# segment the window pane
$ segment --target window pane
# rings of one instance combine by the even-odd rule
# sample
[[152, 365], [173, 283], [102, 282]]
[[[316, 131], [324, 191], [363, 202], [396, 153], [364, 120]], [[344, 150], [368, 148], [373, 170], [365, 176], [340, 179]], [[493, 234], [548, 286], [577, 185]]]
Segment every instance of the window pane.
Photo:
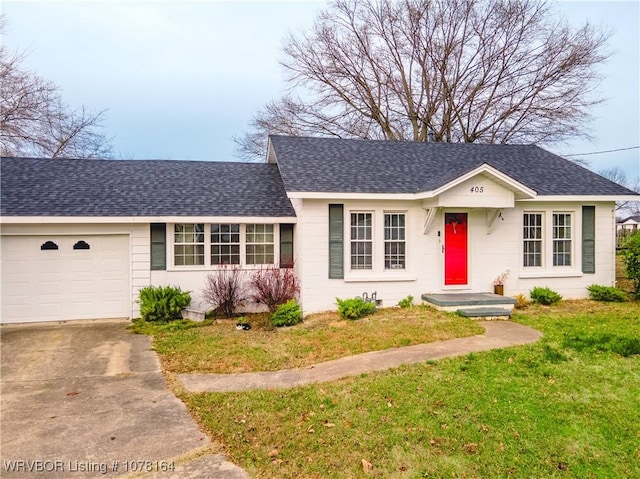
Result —
[[523, 267], [542, 267], [542, 213], [525, 213], [523, 217]]
[[210, 260], [212, 265], [225, 264], [240, 264], [239, 250], [240, 246], [239, 229], [239, 224], [211, 224], [211, 256]]
[[571, 266], [571, 258], [572, 244], [571, 240], [572, 236], [571, 225], [571, 213], [553, 213], [553, 266]]
[[204, 265], [204, 245], [175, 245], [175, 265]]
[[524, 267], [542, 267], [542, 242], [531, 242], [526, 242], [524, 246]]
[[204, 224], [174, 224], [174, 264], [178, 266], [185, 265], [204, 265]]
[[405, 215], [400, 213], [394, 213], [392, 214], [385, 214], [385, 229], [384, 233], [385, 241], [385, 269], [404, 269], [406, 266], [405, 243]]
[[351, 213], [351, 269], [372, 269], [372, 213]]
[[246, 226], [246, 263], [250, 265], [265, 264], [274, 264], [274, 224], [251, 224]]

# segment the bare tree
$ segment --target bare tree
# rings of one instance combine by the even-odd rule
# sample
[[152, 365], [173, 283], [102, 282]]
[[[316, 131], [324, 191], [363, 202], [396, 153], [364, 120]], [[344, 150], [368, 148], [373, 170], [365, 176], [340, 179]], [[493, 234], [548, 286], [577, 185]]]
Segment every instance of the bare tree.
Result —
[[586, 137], [590, 108], [601, 100], [593, 94], [601, 78], [595, 68], [609, 56], [604, 50], [609, 34], [588, 24], [575, 29], [554, 13], [546, 2], [537, 0], [335, 0], [318, 18], [309, 33], [290, 36], [286, 42], [284, 66], [291, 92], [283, 98], [270, 103], [252, 120], [253, 131], [236, 140], [241, 156], [263, 155], [267, 134], [294, 134], [396, 140], [499, 143], [514, 142], [552, 143], [576, 136]]
[[[75, 110], [64, 104], [57, 86], [22, 67], [23, 54], [9, 54], [3, 45], [0, 50], [0, 155], [5, 156], [21, 156], [83, 158], [108, 157], [111, 153], [110, 141], [100, 132], [104, 111], [92, 113], [83, 108]], [[4, 17], [0, 16], [0, 31], [4, 31], [5, 22]]]
[[[608, 168], [597, 171], [600, 175], [614, 182], [624, 186], [636, 192], [640, 193], [640, 178], [629, 180], [625, 171], [619, 167]], [[640, 202], [634, 201], [623, 201], [616, 203], [616, 212], [622, 215], [626, 215], [631, 216], [636, 215], [640, 215]]]

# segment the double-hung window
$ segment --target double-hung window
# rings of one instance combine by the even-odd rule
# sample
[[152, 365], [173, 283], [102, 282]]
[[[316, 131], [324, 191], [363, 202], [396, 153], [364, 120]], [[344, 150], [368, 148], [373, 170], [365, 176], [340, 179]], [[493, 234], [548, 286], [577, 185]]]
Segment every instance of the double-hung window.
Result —
[[553, 266], [571, 266], [572, 262], [571, 254], [572, 248], [572, 234], [571, 213], [553, 213], [553, 234], [552, 238], [553, 242]]
[[174, 224], [174, 251], [175, 265], [179, 266], [188, 265], [204, 265], [205, 251], [205, 243], [204, 224]]
[[405, 221], [405, 215], [402, 213], [386, 213], [384, 216], [384, 223], [385, 269], [406, 269]]
[[542, 212], [524, 212], [523, 217], [523, 268], [544, 268], [569, 267], [573, 265], [573, 238], [574, 234], [573, 227], [573, 212], [550, 212], [546, 214]]
[[523, 222], [524, 226], [523, 231], [523, 236], [524, 240], [523, 247], [523, 267], [542, 267], [543, 244], [542, 231], [543, 213], [524, 213]]
[[240, 224], [212, 224], [210, 237], [211, 241], [211, 265], [232, 264], [240, 264]]
[[354, 212], [349, 216], [351, 217], [350, 228], [351, 250], [351, 270], [370, 270], [373, 266], [372, 261], [373, 255], [372, 251], [373, 247], [372, 232], [372, 213], [368, 212]]
[[270, 264], [274, 264], [274, 228], [272, 224], [248, 224], [246, 227], [246, 265]]

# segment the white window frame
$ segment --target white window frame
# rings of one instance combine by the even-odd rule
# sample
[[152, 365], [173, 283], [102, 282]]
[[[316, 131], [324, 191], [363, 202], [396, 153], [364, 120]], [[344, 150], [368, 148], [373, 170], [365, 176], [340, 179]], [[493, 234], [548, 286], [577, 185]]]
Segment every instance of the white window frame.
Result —
[[[279, 265], [279, 244], [280, 240], [279, 235], [279, 223], [242, 223], [223, 221], [201, 222], [167, 223], [167, 238], [171, 238], [167, 245], [168, 260], [167, 270], [181, 271], [190, 270], [213, 270], [218, 269], [221, 265], [212, 263], [212, 245], [220, 243], [212, 243], [211, 238], [212, 225], [217, 224], [238, 224], [240, 237], [240, 263], [232, 265], [244, 269], [258, 269], [267, 264]], [[176, 243], [175, 238], [175, 225], [204, 224], [204, 264], [188, 265], [184, 265], [176, 264], [176, 246], [188, 243]], [[267, 263], [263, 264], [259, 263], [251, 264], [247, 264], [247, 224], [256, 225], [270, 225], [273, 229], [273, 263]], [[258, 244], [266, 245], [271, 244], [268, 242]]]
[[[349, 244], [348, 254], [349, 258], [349, 271], [371, 271], [374, 269], [375, 259], [374, 236], [375, 237], [375, 211], [350, 210], [349, 213], [348, 232]], [[370, 225], [357, 226], [358, 215], [368, 215], [370, 218]], [[367, 243], [370, 247], [370, 252], [353, 252], [354, 245], [358, 249], [359, 244], [365, 246], [365, 250]], [[361, 267], [354, 266], [354, 258], [362, 257], [365, 261]], [[367, 227], [369, 231], [369, 238], [366, 238]], [[360, 237], [361, 230], [365, 233], [364, 237]], [[353, 218], [355, 214], [356, 218], [356, 223], [354, 226]], [[370, 259], [369, 263], [365, 262], [367, 257]], [[354, 227], [356, 235], [354, 239]]]
[[[268, 224], [253, 223], [244, 225], [245, 233], [241, 238], [241, 243], [244, 239], [244, 250], [245, 248], [244, 261], [245, 265], [250, 266], [260, 266], [268, 264], [276, 264], [276, 229], [274, 224]], [[249, 255], [256, 259], [260, 256], [266, 260], [267, 254], [271, 256], [272, 261], [253, 262], [249, 262]], [[255, 241], [257, 236], [263, 236], [263, 241]], [[271, 235], [271, 241], [266, 241], [267, 235]], [[250, 234], [254, 236], [253, 241], [249, 241]], [[267, 231], [267, 227], [271, 227], [271, 232]], [[253, 251], [249, 253], [249, 246]], [[256, 231], [248, 231], [251, 229], [256, 229]]]
[[[555, 211], [552, 213], [551, 236], [551, 251], [552, 259], [551, 263], [554, 268], [570, 268], [574, 266], [574, 256], [575, 221], [573, 212], [563, 211]], [[569, 254], [569, 264], [557, 264], [556, 261], [558, 257]], [[569, 224], [556, 225], [556, 218], [561, 216], [569, 219]], [[556, 252], [556, 246], [561, 243], [564, 244], [569, 243], [568, 251], [564, 250], [560, 252]], [[564, 236], [558, 237], [555, 235], [562, 230]]]
[[[204, 266], [207, 262], [207, 254], [206, 250], [207, 238], [206, 229], [207, 231], [207, 225], [203, 223], [176, 223], [172, 225], [172, 252], [173, 264], [178, 267], [199, 267]], [[193, 253], [188, 254], [183, 252], [180, 256], [182, 259], [190, 258], [194, 259], [194, 264], [182, 263], [184, 264], [178, 264], [177, 247], [184, 248], [193, 247]], [[175, 237], [179, 235], [185, 236], [189, 235], [193, 235], [193, 241], [177, 241]], [[188, 227], [189, 226], [193, 227], [193, 231], [177, 231], [178, 226]], [[202, 235], [203, 241], [196, 241], [196, 235]], [[196, 263], [195, 259], [200, 257], [202, 257], [202, 263]], [[196, 251], [200, 245], [202, 248], [202, 253]], [[197, 227], [202, 225], [202, 231], [197, 231]]]
[[[541, 211], [524, 211], [522, 215], [522, 246], [523, 252], [521, 257], [522, 261], [522, 266], [525, 270], [544, 269], [545, 265], [545, 212]], [[525, 226], [524, 221], [524, 215], [540, 215], [540, 239], [525, 238], [525, 228], [531, 228], [531, 226]], [[530, 253], [526, 251], [525, 244], [526, 242], [533, 243], [540, 243], [540, 265], [525, 265], [525, 254]]]
[[[413, 281], [417, 279], [412, 267], [412, 243], [411, 228], [412, 213], [410, 209], [398, 208], [370, 208], [368, 204], [355, 203], [349, 204], [344, 204], [344, 241], [343, 257], [344, 271], [344, 281], [348, 283], [388, 281]], [[351, 213], [370, 213], [372, 218], [371, 229], [371, 252], [372, 260], [370, 269], [355, 269], [351, 267]], [[405, 219], [405, 268], [385, 268], [385, 235], [384, 220], [386, 214], [403, 214]]]
[[[550, 207], [536, 210], [523, 210], [521, 215], [520, 258], [520, 265], [522, 277], [571, 276], [582, 275], [580, 270], [581, 244], [579, 240], [582, 234], [580, 222], [580, 213], [573, 209], [556, 209]], [[542, 241], [541, 248], [542, 254], [540, 266], [525, 266], [524, 258], [525, 254], [525, 233], [524, 216], [528, 214], [537, 214], [542, 215], [542, 229], [541, 233]], [[556, 238], [557, 230], [553, 223], [558, 215], [566, 215], [570, 218], [569, 233], [570, 237], [566, 238], [560, 237]], [[571, 264], [555, 264], [556, 247], [557, 241], [568, 241], [568, 253]]]
[[[220, 264], [231, 265], [240, 265], [242, 260], [241, 249], [242, 240], [241, 225], [238, 223], [209, 223], [210, 232], [208, 236], [211, 250], [209, 256], [211, 266], [222, 265]], [[215, 247], [223, 248], [228, 247], [229, 253], [214, 252]], [[219, 256], [221, 261], [213, 262], [213, 255]], [[214, 242], [213, 237], [214, 234], [219, 236], [220, 241]], [[237, 246], [237, 253], [233, 252], [233, 246]], [[230, 241], [222, 241], [227, 235]], [[214, 232], [214, 226], [219, 227], [218, 231]], [[237, 235], [237, 241], [233, 241], [234, 235]], [[234, 257], [237, 257], [237, 262], [232, 261]], [[233, 231], [234, 227], [237, 227], [237, 231]], [[229, 231], [222, 231], [226, 229]]]
[[[383, 253], [384, 259], [384, 270], [407, 270], [407, 216], [405, 212], [383, 211], [383, 227], [384, 249]], [[393, 218], [394, 217], [403, 218], [403, 222], [402, 226], [398, 225], [393, 225], [387, 226], [387, 217]], [[387, 245], [396, 245], [396, 247], [402, 245], [403, 253], [387, 253]], [[393, 232], [402, 233], [402, 238], [393, 238]], [[390, 238], [387, 238], [387, 232], [390, 232]]]

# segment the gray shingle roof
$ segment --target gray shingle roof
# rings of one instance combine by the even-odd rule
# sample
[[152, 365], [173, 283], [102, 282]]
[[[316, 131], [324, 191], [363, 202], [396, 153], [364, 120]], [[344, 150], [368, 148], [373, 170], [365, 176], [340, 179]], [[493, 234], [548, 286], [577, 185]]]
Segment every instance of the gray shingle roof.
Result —
[[85, 160], [10, 158], [2, 158], [0, 165], [1, 185], [0, 215], [5, 216], [218, 216], [295, 217], [295, 213], [285, 191], [276, 165], [261, 163], [152, 160]]
[[486, 163], [496, 169], [537, 192], [538, 195], [631, 195], [635, 193], [584, 168], [534, 145], [519, 145], [419, 142], [400, 142], [308, 137], [271, 136], [270, 140], [278, 162], [286, 190], [290, 192], [391, 193], [416, 193], [434, 190]]

